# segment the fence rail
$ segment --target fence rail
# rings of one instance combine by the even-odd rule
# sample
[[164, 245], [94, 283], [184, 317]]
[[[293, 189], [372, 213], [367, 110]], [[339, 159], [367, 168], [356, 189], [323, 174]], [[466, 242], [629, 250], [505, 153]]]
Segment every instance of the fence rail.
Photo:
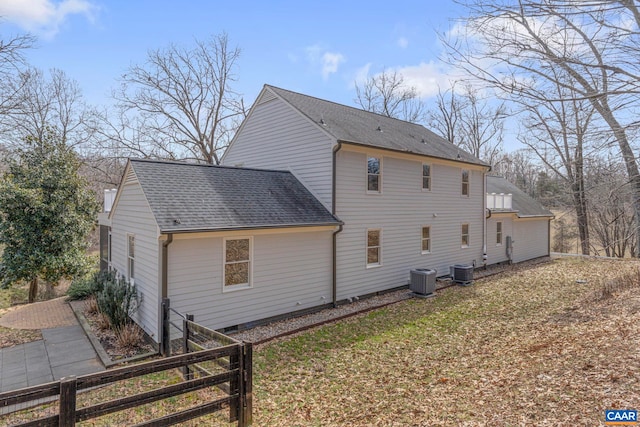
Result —
[[[37, 403], [58, 396], [59, 414], [47, 416], [18, 425], [25, 426], [72, 426], [76, 423], [211, 387], [217, 387], [225, 393], [224, 397], [158, 418], [146, 421], [138, 425], [172, 425], [229, 408], [229, 421], [238, 423], [240, 427], [249, 426], [252, 421], [252, 345], [235, 340], [218, 332], [203, 327], [185, 317], [183, 321], [184, 340], [187, 351], [183, 354], [135, 365], [77, 377], [64, 378], [60, 381], [0, 394], [0, 409], [22, 404]], [[172, 369], [181, 369], [185, 381], [152, 390], [94, 404], [80, 408], [76, 407], [78, 392]], [[206, 362], [214, 363], [214, 369], [205, 367]], [[207, 343], [216, 348], [205, 348]]]

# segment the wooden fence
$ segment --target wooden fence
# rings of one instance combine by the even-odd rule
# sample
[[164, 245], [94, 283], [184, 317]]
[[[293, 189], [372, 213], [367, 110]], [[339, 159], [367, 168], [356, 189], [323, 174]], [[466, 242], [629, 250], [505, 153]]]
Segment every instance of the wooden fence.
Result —
[[[236, 422], [242, 427], [252, 425], [252, 347], [250, 343], [239, 342], [190, 322], [187, 329], [192, 335], [205, 336], [215, 339], [225, 339], [227, 344], [216, 348], [206, 349], [135, 365], [78, 377], [63, 378], [59, 381], [0, 394], [0, 409], [5, 408], [27, 406], [31, 403], [40, 404], [57, 397], [59, 402], [59, 413], [20, 424], [22, 426], [74, 426], [76, 422], [87, 420], [150, 403], [211, 387], [217, 387], [226, 392], [223, 397], [164, 416], [143, 422], [139, 426], [162, 426], [176, 424], [229, 408], [229, 422]], [[141, 393], [77, 408], [77, 394], [82, 391], [171, 369], [181, 369], [185, 375], [183, 382]], [[185, 342], [191, 348], [204, 348], [201, 344], [190, 339]], [[216, 369], [206, 369], [204, 366], [206, 361], [212, 361]]]

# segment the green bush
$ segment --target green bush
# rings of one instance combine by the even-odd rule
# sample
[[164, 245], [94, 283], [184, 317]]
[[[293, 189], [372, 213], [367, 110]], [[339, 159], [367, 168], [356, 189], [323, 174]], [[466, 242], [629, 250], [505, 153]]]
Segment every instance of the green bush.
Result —
[[98, 271], [91, 274], [76, 278], [72, 282], [67, 292], [67, 295], [70, 300], [78, 300], [85, 299], [93, 295], [96, 295], [101, 292], [106, 282], [112, 282], [116, 281], [116, 274], [112, 271]]
[[123, 277], [117, 277], [113, 274], [106, 277], [102, 283], [103, 287], [101, 291], [96, 294], [96, 298], [99, 310], [108, 318], [113, 329], [120, 330], [131, 321], [130, 316], [137, 310], [138, 306], [137, 293], [135, 285], [131, 285], [129, 281]]
[[67, 295], [70, 300], [81, 300], [87, 298], [93, 294], [93, 276], [85, 276], [83, 277], [77, 278], [72, 281], [67, 291]]

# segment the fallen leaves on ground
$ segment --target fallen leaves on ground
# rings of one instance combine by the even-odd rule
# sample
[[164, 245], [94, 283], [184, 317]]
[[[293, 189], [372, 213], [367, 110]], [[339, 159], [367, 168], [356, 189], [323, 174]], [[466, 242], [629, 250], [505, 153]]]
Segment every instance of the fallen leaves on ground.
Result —
[[537, 425], [595, 425], [604, 423], [604, 409], [617, 408], [640, 409], [640, 352], [637, 344], [640, 338], [640, 284], [624, 288], [605, 299], [601, 291], [603, 284], [639, 267], [636, 261], [568, 260], [556, 261], [511, 273], [505, 273], [478, 281], [470, 288], [449, 288], [430, 300], [409, 300], [335, 325], [325, 326], [294, 338], [259, 347], [255, 351], [254, 425], [285, 426], [336, 426]]

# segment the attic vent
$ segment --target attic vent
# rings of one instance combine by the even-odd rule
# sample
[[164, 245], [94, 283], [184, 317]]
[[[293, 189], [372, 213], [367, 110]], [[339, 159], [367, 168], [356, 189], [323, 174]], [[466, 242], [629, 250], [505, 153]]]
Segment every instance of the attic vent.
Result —
[[275, 99], [276, 99], [276, 96], [272, 93], [268, 91], [265, 91], [262, 96], [261, 96], [257, 102], [258, 105], [266, 103]]
[[130, 168], [125, 178], [124, 183], [126, 184], [130, 184], [136, 182], [137, 179], [136, 178], [135, 171], [134, 173], [133, 168]]

